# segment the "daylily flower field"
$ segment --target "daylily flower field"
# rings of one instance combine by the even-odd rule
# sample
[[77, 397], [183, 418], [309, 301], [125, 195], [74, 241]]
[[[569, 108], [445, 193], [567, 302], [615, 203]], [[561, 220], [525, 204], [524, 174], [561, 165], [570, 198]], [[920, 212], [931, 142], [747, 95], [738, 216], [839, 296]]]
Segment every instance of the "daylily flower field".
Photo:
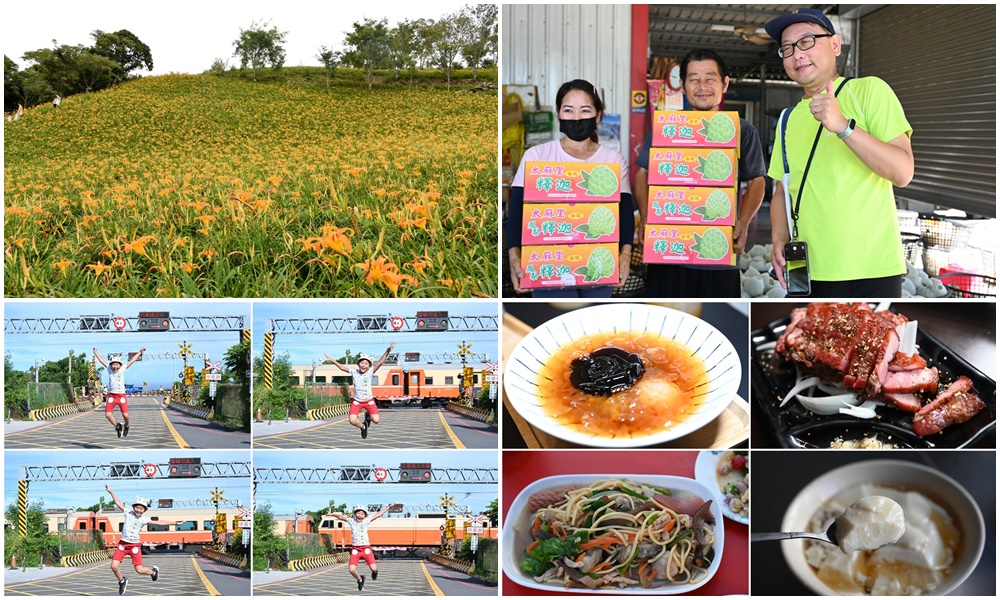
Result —
[[47, 104], [27, 111], [20, 121], [6, 123], [4, 173], [5, 296], [10, 297], [495, 297], [497, 293], [497, 94], [431, 90], [332, 88], [275, 83], [260, 84], [208, 75], [170, 75], [137, 80], [102, 92], [66, 98], [58, 112]]

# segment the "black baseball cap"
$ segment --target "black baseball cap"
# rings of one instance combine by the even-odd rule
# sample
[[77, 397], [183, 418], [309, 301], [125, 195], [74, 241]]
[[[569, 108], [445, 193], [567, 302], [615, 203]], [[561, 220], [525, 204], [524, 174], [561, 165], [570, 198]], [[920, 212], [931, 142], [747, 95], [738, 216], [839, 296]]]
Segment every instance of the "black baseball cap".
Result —
[[827, 16], [821, 11], [809, 8], [800, 8], [789, 14], [774, 18], [765, 25], [765, 29], [770, 37], [776, 41], [781, 42], [781, 36], [784, 30], [789, 26], [796, 23], [813, 23], [825, 28], [832, 34], [836, 34], [833, 24]]

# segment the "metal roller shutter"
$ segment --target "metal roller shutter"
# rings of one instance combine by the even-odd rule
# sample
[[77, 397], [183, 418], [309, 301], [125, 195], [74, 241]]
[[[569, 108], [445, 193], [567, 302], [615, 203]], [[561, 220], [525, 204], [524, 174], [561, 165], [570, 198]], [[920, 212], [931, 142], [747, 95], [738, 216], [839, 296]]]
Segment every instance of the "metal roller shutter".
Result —
[[961, 209], [973, 214], [993, 217], [996, 213], [996, 5], [951, 5], [890, 5], [860, 18], [859, 76], [879, 76], [892, 87], [902, 104], [913, 130], [912, 143], [915, 159], [915, 175], [908, 187], [895, 190], [897, 198]]

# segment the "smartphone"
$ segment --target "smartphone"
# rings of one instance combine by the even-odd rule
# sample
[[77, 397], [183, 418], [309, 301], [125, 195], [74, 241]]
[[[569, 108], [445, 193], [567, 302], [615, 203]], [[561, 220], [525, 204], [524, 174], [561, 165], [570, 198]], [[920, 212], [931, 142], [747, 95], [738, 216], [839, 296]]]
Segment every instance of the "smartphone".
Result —
[[811, 295], [811, 282], [809, 272], [807, 243], [797, 241], [784, 244], [785, 268], [785, 278], [788, 296], [801, 297]]

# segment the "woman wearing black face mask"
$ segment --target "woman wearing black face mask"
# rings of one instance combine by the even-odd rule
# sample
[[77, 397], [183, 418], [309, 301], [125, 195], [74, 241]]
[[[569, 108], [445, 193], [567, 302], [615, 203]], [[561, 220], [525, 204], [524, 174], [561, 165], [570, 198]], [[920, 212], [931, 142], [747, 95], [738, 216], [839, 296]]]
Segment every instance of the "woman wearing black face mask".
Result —
[[[623, 287], [628, 277], [634, 228], [634, 206], [628, 178], [628, 161], [617, 151], [598, 144], [597, 125], [603, 113], [603, 104], [593, 85], [586, 81], [577, 79], [563, 84], [557, 93], [556, 104], [562, 138], [530, 148], [524, 153], [520, 166], [511, 183], [507, 219], [506, 236], [510, 265], [510, 276], [516, 293], [523, 292], [519, 282], [524, 275], [521, 266], [521, 243], [525, 164], [530, 161], [610, 163], [620, 163], [619, 250], [619, 282], [615, 287]], [[533, 290], [532, 295], [537, 298], [564, 298], [568, 297], [607, 298], [613, 294], [613, 286], [599, 286]]]

